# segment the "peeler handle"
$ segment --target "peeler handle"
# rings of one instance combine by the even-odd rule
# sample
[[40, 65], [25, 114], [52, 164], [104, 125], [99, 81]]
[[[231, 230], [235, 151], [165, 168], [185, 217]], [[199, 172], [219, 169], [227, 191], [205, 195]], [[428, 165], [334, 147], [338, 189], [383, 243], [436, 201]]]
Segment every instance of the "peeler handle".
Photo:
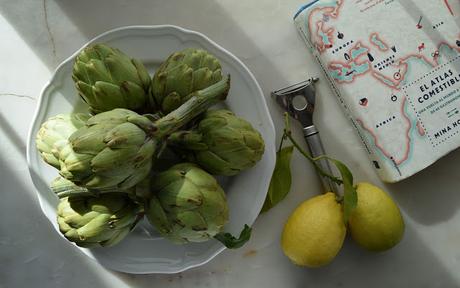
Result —
[[[317, 157], [325, 154], [324, 148], [318, 131], [313, 125], [303, 129], [305, 139], [307, 143], [312, 157]], [[324, 191], [337, 193], [338, 189], [336, 184], [328, 178], [320, 176], [320, 180], [321, 180]], [[332, 175], [332, 171], [328, 161], [324, 159], [317, 161], [322, 170]]]

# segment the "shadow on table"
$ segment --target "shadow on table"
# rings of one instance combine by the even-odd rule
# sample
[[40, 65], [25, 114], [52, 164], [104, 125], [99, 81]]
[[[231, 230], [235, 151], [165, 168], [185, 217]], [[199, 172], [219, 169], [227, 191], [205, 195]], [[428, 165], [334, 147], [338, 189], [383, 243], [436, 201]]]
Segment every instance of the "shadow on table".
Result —
[[[52, 31], [50, 27], [51, 23], [48, 17], [49, 13], [49, 0], [44, 0], [40, 1], [27, 1], [23, 2], [15, 1], [2, 1], [0, 8], [0, 12], [32, 50], [50, 70], [53, 70], [63, 58], [58, 59]], [[27, 68], [23, 70], [27, 73]]]
[[[253, 275], [247, 279], [248, 284], [260, 277], [289, 277], [299, 288], [308, 283], [313, 286], [330, 287], [372, 287], [377, 284], [390, 287], [431, 287], [441, 283], [445, 287], [456, 287], [455, 281], [425, 243], [420, 240], [416, 232], [409, 226], [402, 242], [395, 248], [385, 253], [377, 254], [364, 251], [349, 240], [345, 243], [344, 248], [334, 262], [325, 268], [315, 269], [300, 268], [289, 264], [287, 259], [280, 253], [279, 242], [275, 240], [271, 245], [259, 250], [253, 258], [229, 256], [229, 254], [240, 254], [251, 247], [251, 242], [260, 240], [260, 236], [278, 240], [280, 226], [263, 235], [255, 234], [253, 239], [243, 250], [225, 252], [212, 261], [219, 263], [225, 263], [226, 269], [211, 271], [206, 266], [174, 275], [132, 275], [116, 272], [111, 273], [130, 287], [151, 287], [153, 279], [169, 287], [199, 287], [229, 284], [232, 288], [232, 282], [245, 275]], [[2, 217], [0, 224], [0, 261], [7, 264], [0, 272], [1, 283], [24, 287], [47, 274], [47, 287], [62, 287], [67, 283], [75, 283], [86, 284], [86, 287], [104, 287], [110, 285], [97, 273], [93, 262], [74, 249], [70, 248], [58, 235], [47, 219], [43, 217], [35, 199], [28, 192], [23, 179], [19, 179], [0, 157], [0, 173], [7, 181], [2, 183], [2, 198], [0, 210]], [[0, 120], [0, 130], [8, 139], [16, 144], [21, 153], [24, 152], [24, 143], [5, 118]], [[268, 227], [279, 217], [284, 217], [292, 207], [285, 209], [275, 209], [265, 214], [257, 220], [257, 227]], [[19, 227], [15, 219], [20, 215], [32, 215], [37, 216], [26, 218]], [[278, 250], [276, 261], [263, 260], [265, 256], [272, 254]], [[389, 275], [378, 283], [368, 275]], [[41, 251], [37, 251], [33, 243], [40, 243]], [[56, 251], [67, 251], [66, 255], [57, 254]], [[14, 257], [6, 251], [16, 250]], [[276, 270], [277, 266], [285, 267], [284, 270]], [[257, 265], [256, 261], [261, 261], [264, 265]], [[82, 277], [82, 275], [94, 275], [94, 277]], [[437, 276], [429, 279], [425, 275]], [[16, 277], [17, 273], [21, 273], [21, 277]]]
[[[6, 157], [0, 152], [1, 197], [0, 206], [0, 262], [3, 266], [0, 270], [0, 287], [28, 287], [33, 283], [38, 286], [45, 287], [66, 287], [68, 282], [82, 283], [84, 287], [102, 287], [108, 284], [102, 279], [81, 277], [81, 275], [94, 273], [97, 264], [91, 261], [76, 250], [71, 248], [58, 234], [43, 214], [38, 204], [34, 189], [30, 182], [28, 172], [20, 169], [21, 167], [12, 167], [5, 161]], [[0, 135], [2, 135], [2, 141], [10, 142], [23, 157], [14, 163], [22, 163], [23, 167], [27, 165], [25, 155], [25, 142], [17, 133], [14, 128], [2, 114], [0, 114]], [[77, 274], [71, 271], [80, 271]], [[46, 187], [47, 183], [42, 184]]]
[[392, 195], [397, 201], [403, 210], [416, 221], [425, 225], [430, 225], [447, 221], [457, 212], [460, 207], [460, 179], [458, 171], [454, 163], [460, 163], [460, 150], [456, 150], [441, 159], [433, 165], [411, 177], [398, 183], [392, 184], [388, 184], [388, 190], [393, 191]]
[[[0, 13], [8, 21], [42, 61], [53, 71], [62, 60], [71, 55], [89, 40], [106, 31], [123, 26], [132, 25], [151, 25], [170, 24], [201, 32], [223, 46], [245, 62], [258, 79], [267, 99], [270, 91], [284, 86], [295, 81], [303, 80], [304, 75], [299, 75], [299, 79], [285, 79], [271, 61], [246, 33], [231, 17], [231, 13], [220, 6], [217, 0], [196, 0], [192, 1], [172, 0], [139, 0], [134, 4], [128, 0], [99, 1], [83, 0], [79, 1], [67, 0], [58, 1], [52, 0], [30, 1], [24, 5], [14, 1], [7, 2], [0, 5]], [[250, 57], [256, 55], [258, 65], [252, 65]], [[232, 41], [226, 40], [228, 35], [232, 35]], [[276, 109], [272, 114], [279, 114], [280, 109]], [[297, 38], [294, 26], [291, 32]], [[264, 73], [264, 77], [257, 77], [259, 73]], [[175, 18], [165, 17], [167, 15], [175, 15]], [[203, 9], [196, 9], [197, 5]], [[281, 125], [275, 121], [276, 126]], [[272, 105], [268, 105], [271, 111]], [[287, 21], [292, 24], [288, 17]]]
[[318, 269], [305, 269], [305, 283], [311, 284], [312, 287], [457, 287], [458, 284], [444, 265], [449, 261], [441, 261], [432, 253], [428, 243], [423, 243], [414, 229], [410, 226], [406, 228], [403, 240], [395, 247], [388, 251], [381, 253], [368, 252], [356, 245], [348, 235], [344, 248], [340, 253], [336, 260], [329, 266]]
[[[44, 16], [35, 10], [60, 9], [75, 24], [87, 40], [103, 32], [120, 26], [141, 24], [145, 25], [170, 23], [202, 32], [218, 43], [225, 43], [225, 47], [247, 62], [244, 55], [257, 55], [257, 66], [247, 63], [264, 89], [266, 97], [269, 91], [300, 79], [285, 79], [276, 66], [253, 41], [215, 0], [196, 0], [192, 1], [164, 0], [153, 1], [143, 0], [134, 2], [124, 0], [104, 1], [92, 1], [88, 0], [76, 1], [67, 0], [59, 1], [43, 0], [42, 2], [31, 1], [29, 9], [13, 1], [0, 7], [0, 11], [41, 59], [51, 68], [56, 67], [56, 58], [50, 51], [49, 45], [35, 45], [44, 39], [45, 43], [52, 34], [53, 25], [59, 25], [59, 20], [55, 18], [51, 19], [49, 11], [45, 13], [46, 19], [36, 19]], [[407, 287], [414, 278], [423, 279], [426, 270], [432, 271], [449, 286], [454, 281], [429, 248], [423, 243], [409, 226], [406, 237], [400, 247], [384, 254], [376, 255], [365, 252], [350, 245], [342, 252], [337, 261], [327, 268], [316, 270], [309, 270], [288, 266], [287, 274], [298, 279], [299, 287], [311, 282], [316, 283], [340, 285], [348, 285], [347, 281], [351, 281], [361, 287], [359, 277], [365, 277], [380, 268], [388, 275], [388, 283], [394, 283], [391, 279], [405, 281]], [[435, 210], [428, 210], [433, 203], [433, 198], [430, 190], [435, 189], [437, 185], [429, 183], [426, 175], [418, 179], [426, 185], [420, 185], [421, 195], [408, 195], [402, 191], [397, 198], [414, 218], [430, 223], [443, 220], [452, 214], [459, 198], [452, 192], [447, 192], [443, 198], [444, 207], [437, 205]], [[210, 274], [205, 272], [206, 266], [172, 276], [158, 275], [130, 275], [116, 272], [112, 273], [131, 287], [151, 287], [150, 280], [155, 279], [171, 287], [174, 283], [182, 287], [186, 280], [201, 272], [205, 280]], [[237, 257], [228, 257], [229, 266], [243, 274], [251, 273], [251, 265], [240, 265], [242, 260]], [[0, 167], [7, 178], [11, 178], [11, 193], [23, 189], [20, 180], [9, 174], [7, 167]], [[27, 207], [33, 200], [10, 195], [10, 202], [17, 206]], [[72, 271], [74, 266], [80, 263], [76, 261], [56, 264], [61, 273]], [[84, 272], [99, 277], [90, 267], [80, 267], [76, 270], [83, 273], [72, 277], [80, 277], [78, 281], [85, 281]], [[257, 224], [263, 227], [270, 226], [273, 221], [266, 221], [272, 217], [270, 213], [257, 219]], [[252, 278], [277, 276], [261, 269], [256, 269]], [[48, 267], [58, 260], [53, 255], [43, 257], [43, 267]], [[39, 23], [48, 27], [38, 35], [30, 27], [32, 23]], [[44, 251], [53, 250], [52, 245], [63, 245], [62, 241], [51, 241], [47, 239], [37, 239], [48, 243]], [[51, 234], [55, 234], [51, 226], [42, 218], [34, 228], [45, 226]], [[416, 183], [405, 182], [394, 186], [395, 190], [403, 190]], [[236, 251], [225, 252], [214, 260], [222, 262], [227, 253], [241, 253]], [[84, 40], [71, 50], [62, 53], [68, 55], [84, 44]], [[280, 110], [269, 104], [272, 114], [279, 114]], [[197, 11], [196, 6], [203, 7], [200, 11], [201, 15], [191, 14], [190, 11]], [[1, 128], [6, 125], [1, 121], [0, 128], [11, 134], [11, 128]], [[431, 169], [431, 173], [444, 173], [442, 164], [440, 170]], [[165, 19], [164, 15], [171, 15], [172, 10], [175, 14], [174, 19]], [[225, 41], [227, 34], [232, 34], [233, 41]], [[282, 122], [276, 122], [278, 117], [274, 117], [276, 127], [281, 128]], [[279, 252], [280, 262], [289, 261]], [[428, 216], [423, 216], [423, 209], [415, 207], [426, 207]], [[280, 249], [277, 241], [270, 249]], [[404, 271], [411, 271], [409, 276], [403, 275]], [[279, 234], [267, 236], [278, 239]], [[412, 254], [415, 259], [403, 258]], [[265, 263], [275, 267], [279, 263]], [[372, 286], [372, 278], [365, 281]], [[294, 204], [283, 213], [295, 208]], [[88, 287], [98, 287], [102, 285], [88, 285]], [[422, 197], [412, 201], [411, 197]], [[296, 33], [292, 27], [293, 38]], [[14, 268], [24, 269], [21, 265]], [[63, 277], [56, 273], [54, 277]], [[263, 72], [265, 77], [259, 77]], [[311, 183], [318, 187], [318, 183]]]
[[[317, 287], [325, 288], [336, 287], [458, 287], [457, 281], [427, 245], [420, 240], [418, 234], [408, 226], [403, 241], [391, 250], [381, 253], [368, 252], [359, 247], [348, 237], [342, 250], [334, 261], [326, 267], [311, 269], [294, 265], [282, 254], [279, 242], [275, 240], [270, 245], [258, 250], [251, 249], [251, 242], [239, 251], [226, 251], [214, 259], [212, 268], [207, 265], [174, 275], [132, 275], [121, 273], [114, 273], [121, 279], [132, 287], [151, 287], [152, 283], [172, 288], [177, 287], [190, 287], [194, 288], [209, 287]], [[248, 250], [252, 256], [248, 256]]]
[[2, 113], [0, 113], [0, 131], [3, 130], [2, 132], [7, 135], [9, 139], [14, 145], [14, 146], [22, 156], [24, 156], [23, 160], [27, 159], [25, 158], [26, 152], [26, 144], [16, 132], [9, 122], [8, 123], [7, 118], [4, 117]]

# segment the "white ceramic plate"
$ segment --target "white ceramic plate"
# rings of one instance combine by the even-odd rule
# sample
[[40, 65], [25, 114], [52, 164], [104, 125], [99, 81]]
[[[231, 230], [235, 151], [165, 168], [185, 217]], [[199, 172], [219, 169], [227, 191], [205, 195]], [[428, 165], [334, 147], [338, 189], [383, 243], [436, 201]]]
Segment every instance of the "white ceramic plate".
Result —
[[[275, 131], [261, 90], [255, 78], [244, 64], [233, 55], [202, 34], [173, 26], [132, 26], [117, 29], [107, 32], [95, 38], [88, 43], [104, 42], [120, 49], [129, 55], [143, 61], [151, 73], [173, 52], [189, 47], [204, 48], [217, 56], [221, 63], [225, 74], [231, 74], [231, 88], [226, 105], [238, 115], [248, 120], [261, 132], [266, 144], [266, 151], [261, 161], [253, 168], [239, 175], [226, 180], [223, 185], [227, 195], [230, 214], [230, 220], [225, 230], [235, 234], [239, 233], [244, 224], [252, 225], [260, 210], [264, 200], [275, 161]], [[129, 273], [175, 273], [204, 264], [225, 249], [223, 245], [214, 240], [202, 243], [177, 246], [162, 238], [145, 222], [139, 225], [128, 237], [115, 247], [107, 248], [85, 249], [68, 242], [71, 249], [78, 249], [108, 268]], [[27, 150], [27, 155], [30, 173], [37, 192], [42, 210], [58, 232], [55, 209], [58, 200], [48, 187], [48, 183], [57, 176], [57, 171], [42, 161], [35, 147], [35, 136], [40, 126], [48, 117], [61, 113], [68, 113], [74, 111], [86, 111], [87, 107], [78, 97], [71, 78], [72, 66], [78, 51], [57, 68], [50, 81], [44, 87], [29, 135]]]

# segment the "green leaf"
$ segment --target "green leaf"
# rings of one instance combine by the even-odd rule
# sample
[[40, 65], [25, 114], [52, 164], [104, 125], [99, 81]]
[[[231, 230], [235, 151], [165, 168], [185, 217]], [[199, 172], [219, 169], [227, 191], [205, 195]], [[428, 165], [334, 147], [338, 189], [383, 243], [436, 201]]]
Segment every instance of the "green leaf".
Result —
[[290, 164], [291, 162], [293, 151], [294, 146], [289, 146], [281, 149], [277, 152], [276, 164], [273, 172], [268, 191], [264, 204], [262, 208], [261, 213], [268, 211], [284, 199], [289, 192], [291, 187], [292, 180]]
[[243, 229], [240, 233], [239, 237], [237, 238], [230, 234], [231, 233], [226, 233], [222, 232], [214, 236], [214, 238], [226, 246], [227, 248], [232, 249], [236, 249], [241, 247], [250, 239], [252, 228], [245, 224]]
[[357, 193], [355, 188], [353, 185], [353, 176], [351, 172], [346, 165], [339, 161], [334, 159], [328, 158], [336, 166], [339, 171], [341, 175], [344, 187], [344, 197], [343, 201], [344, 213], [344, 219], [345, 223], [347, 223], [352, 211], [356, 208], [357, 202]]

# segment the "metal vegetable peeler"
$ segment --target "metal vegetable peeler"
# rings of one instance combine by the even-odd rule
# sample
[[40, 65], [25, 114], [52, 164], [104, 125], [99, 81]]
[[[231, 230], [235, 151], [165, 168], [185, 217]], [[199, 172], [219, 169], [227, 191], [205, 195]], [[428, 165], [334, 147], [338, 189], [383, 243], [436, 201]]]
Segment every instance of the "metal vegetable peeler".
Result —
[[[319, 132], [314, 125], [313, 120], [316, 92], [314, 84], [318, 81], [318, 78], [311, 78], [311, 79], [295, 84], [273, 92], [271, 94], [275, 99], [277, 103], [287, 111], [289, 115], [300, 122], [303, 128], [303, 133], [312, 157], [317, 157], [325, 154], [323, 146], [320, 137]], [[336, 184], [329, 179], [320, 175], [319, 175], [324, 190], [330, 192], [336, 193], [338, 190]], [[317, 162], [321, 168], [327, 173], [332, 174], [332, 170], [327, 160], [321, 160]]]

